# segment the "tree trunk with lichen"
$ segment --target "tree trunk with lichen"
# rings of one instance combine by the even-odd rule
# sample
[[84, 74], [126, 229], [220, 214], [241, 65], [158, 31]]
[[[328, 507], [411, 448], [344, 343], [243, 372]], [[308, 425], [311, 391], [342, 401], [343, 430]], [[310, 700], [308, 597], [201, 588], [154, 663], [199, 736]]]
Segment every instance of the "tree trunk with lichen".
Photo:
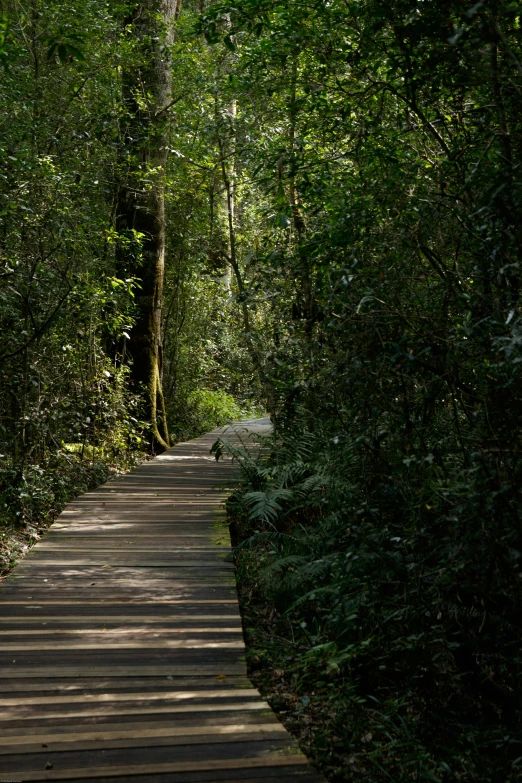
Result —
[[117, 257], [118, 273], [122, 276], [136, 275], [141, 284], [136, 293], [137, 317], [131, 334], [130, 353], [132, 358], [131, 377], [133, 386], [144, 394], [143, 418], [151, 424], [151, 445], [155, 450], [168, 448], [169, 444], [167, 420], [162, 387], [163, 352], [162, 341], [162, 313], [165, 258], [165, 218], [164, 197], [168, 147], [169, 106], [171, 101], [172, 80], [169, 50], [172, 42], [174, 23], [180, 9], [181, 0], [145, 0], [135, 5], [125, 24], [125, 30], [134, 37], [137, 60], [136, 67], [123, 75], [122, 84], [125, 113], [122, 136], [121, 181], [118, 191], [116, 227], [120, 238]]

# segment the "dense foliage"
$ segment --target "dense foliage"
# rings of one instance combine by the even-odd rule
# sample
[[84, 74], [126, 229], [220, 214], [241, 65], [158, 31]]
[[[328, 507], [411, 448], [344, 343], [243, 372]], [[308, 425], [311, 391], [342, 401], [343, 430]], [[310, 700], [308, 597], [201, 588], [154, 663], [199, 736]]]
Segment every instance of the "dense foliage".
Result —
[[[160, 179], [166, 217], [162, 352], [163, 396], [172, 439], [184, 438], [266, 405], [276, 426], [269, 452], [257, 464], [244, 457], [244, 487], [235, 497], [236, 535], [244, 542], [238, 557], [254, 610], [275, 603], [277, 636], [285, 637], [298, 688], [326, 721], [320, 744], [333, 738], [322, 761], [337, 779], [514, 781], [520, 778], [521, 514], [521, 397], [522, 63], [519, 4], [505, 0], [351, 0], [188, 2], [181, 10], [167, 48], [173, 75], [172, 100], [152, 113], [143, 44], [132, 22], [142, 3], [75, 0], [67, 3], [5, 0], [0, 6], [1, 277], [0, 401], [1, 475], [4, 516], [29, 519], [55, 508], [87, 473], [130, 463], [149, 441], [142, 386], [133, 381], [133, 346], [144, 278], [145, 233], [121, 227], [121, 192], [140, 194], [142, 206]], [[165, 170], [140, 153], [160, 135], [169, 145]], [[276, 661], [281, 652], [264, 639]]]
[[[520, 346], [521, 153], [519, 8], [511, 3], [381, 2], [288, 3], [244, 2], [212, 6], [202, 23], [210, 41], [223, 36], [238, 57], [230, 88], [238, 97], [242, 164], [271, 206], [248, 261], [252, 307], [271, 301], [269, 322], [263, 330], [265, 373], [271, 380], [276, 431], [272, 459], [256, 468], [245, 463], [245, 492], [238, 500], [242, 536], [259, 531], [240, 561], [258, 602], [274, 602], [283, 615], [276, 632], [287, 638], [299, 681], [315, 685], [315, 700], [329, 702], [337, 744], [353, 755], [337, 771], [341, 778], [368, 773], [377, 779], [516, 780], [520, 778], [521, 513]], [[256, 573], [255, 557], [264, 558], [265, 576]]]
[[[148, 172], [129, 154], [125, 133], [129, 120], [121, 74], [140, 65], [141, 49], [126, 21], [129, 7], [91, 0], [66, 3], [33, 1], [26, 6], [17, 2], [2, 2], [0, 85], [1, 119], [0, 130], [0, 365], [0, 518], [5, 522], [36, 522], [56, 512], [66, 499], [105, 476], [108, 469], [123, 469], [144, 453], [150, 423], [143, 419], [142, 388], [129, 382], [142, 269], [141, 234], [118, 230], [118, 196], [123, 182], [139, 182], [146, 191]], [[203, 184], [192, 182], [192, 174], [175, 155], [167, 184], [170, 210], [164, 328], [166, 348], [164, 384], [168, 395], [174, 437], [193, 435], [250, 409], [255, 392], [249, 383], [252, 372], [234, 333], [235, 316], [227, 305], [230, 293], [201, 274], [203, 251], [191, 252], [195, 234], [209, 232], [205, 220], [209, 209]], [[198, 47], [193, 38], [175, 53], [177, 67], [189, 75]], [[182, 145], [191, 145], [191, 121], [186, 109]], [[188, 85], [188, 101], [199, 101], [197, 81]], [[124, 270], [121, 260], [122, 251], [134, 264]], [[192, 220], [194, 233], [184, 234]]]

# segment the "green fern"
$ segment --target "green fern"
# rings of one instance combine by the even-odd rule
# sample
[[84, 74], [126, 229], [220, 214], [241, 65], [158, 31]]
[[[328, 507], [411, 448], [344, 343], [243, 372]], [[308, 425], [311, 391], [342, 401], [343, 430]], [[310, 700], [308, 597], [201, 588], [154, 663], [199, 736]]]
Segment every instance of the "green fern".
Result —
[[291, 490], [282, 488], [276, 488], [263, 491], [254, 491], [248, 492], [243, 495], [243, 499], [248, 509], [249, 516], [251, 520], [265, 522], [273, 525], [276, 520], [283, 509], [282, 501], [287, 501], [293, 498], [294, 494]]

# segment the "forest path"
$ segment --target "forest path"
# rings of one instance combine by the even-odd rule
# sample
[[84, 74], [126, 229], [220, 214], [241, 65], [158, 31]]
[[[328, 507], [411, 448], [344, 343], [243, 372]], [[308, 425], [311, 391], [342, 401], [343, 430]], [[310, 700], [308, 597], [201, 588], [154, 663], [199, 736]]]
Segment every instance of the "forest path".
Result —
[[[222, 429], [178, 446], [70, 503], [52, 527], [0, 588], [0, 781], [146, 781], [150, 783], [193, 783], [217, 781], [289, 783], [302, 778], [309, 783], [322, 781], [247, 678], [242, 632], [228, 534], [219, 483], [230, 478], [231, 460], [217, 463], [208, 451]], [[266, 431], [269, 420], [256, 420], [226, 429], [227, 437]]]

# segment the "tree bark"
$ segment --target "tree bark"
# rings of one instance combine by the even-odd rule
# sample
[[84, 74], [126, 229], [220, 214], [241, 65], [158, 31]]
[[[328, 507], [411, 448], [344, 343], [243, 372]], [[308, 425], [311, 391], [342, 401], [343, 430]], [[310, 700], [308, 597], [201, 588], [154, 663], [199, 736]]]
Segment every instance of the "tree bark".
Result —
[[[220, 153], [222, 166], [224, 189], [222, 193], [223, 210], [227, 223], [227, 231], [229, 238], [228, 249], [230, 258], [235, 260], [235, 241], [234, 237], [235, 213], [235, 175], [234, 158], [235, 138], [234, 127], [237, 114], [237, 104], [235, 98], [229, 103], [228, 112], [233, 134], [227, 160], [225, 162], [225, 148], [222, 141], [220, 141]], [[232, 262], [227, 261], [225, 272], [222, 279], [225, 288], [228, 294], [231, 294], [232, 278]]]
[[289, 112], [290, 117], [289, 138], [289, 159], [290, 163], [289, 184], [289, 199], [292, 215], [298, 254], [299, 258], [298, 275], [300, 286], [298, 293], [296, 310], [304, 320], [305, 330], [308, 340], [311, 336], [317, 313], [309, 261], [306, 249], [306, 224], [300, 206], [296, 184], [295, 163], [296, 147], [297, 101], [297, 83], [299, 54], [295, 53], [292, 67]]
[[118, 257], [119, 274], [135, 274], [140, 280], [140, 287], [136, 294], [137, 318], [131, 334], [130, 353], [132, 357], [131, 376], [133, 386], [144, 393], [144, 419], [150, 422], [152, 435], [151, 444], [154, 449], [169, 447], [168, 427], [162, 385], [163, 356], [162, 335], [162, 314], [165, 259], [165, 214], [164, 197], [168, 147], [168, 109], [171, 103], [172, 83], [170, 49], [173, 39], [174, 22], [180, 11], [181, 0], [142, 0], [134, 8], [125, 25], [135, 38], [139, 65], [123, 75], [123, 98], [126, 110], [122, 166], [129, 173], [119, 188], [116, 228], [120, 237]]

